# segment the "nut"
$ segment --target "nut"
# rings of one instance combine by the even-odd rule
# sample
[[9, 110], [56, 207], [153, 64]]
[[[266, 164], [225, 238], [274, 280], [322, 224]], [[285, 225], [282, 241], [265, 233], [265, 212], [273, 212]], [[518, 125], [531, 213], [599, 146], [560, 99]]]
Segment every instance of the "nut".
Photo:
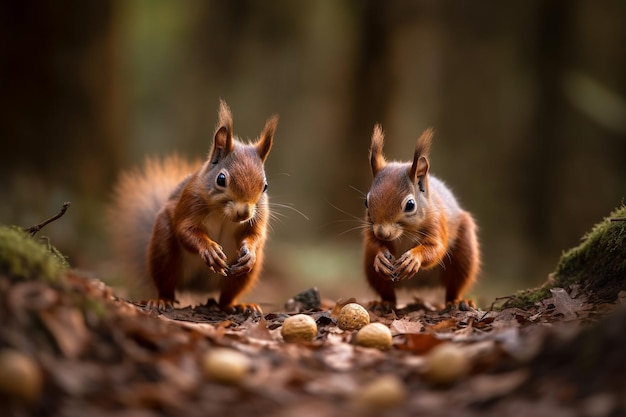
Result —
[[0, 350], [0, 393], [7, 397], [14, 397], [26, 402], [34, 402], [39, 396], [41, 392], [43, 383], [43, 379], [41, 370], [35, 361], [30, 357], [20, 352], [10, 349]]
[[407, 391], [405, 384], [396, 376], [391, 374], [387, 374], [379, 377], [367, 384], [357, 395], [354, 399], [353, 405], [365, 409], [387, 409], [401, 405], [406, 401]]
[[390, 329], [382, 323], [371, 323], [362, 327], [357, 333], [355, 338], [356, 344], [365, 347], [369, 347], [384, 350], [390, 348], [392, 345], [392, 335]]
[[436, 346], [426, 355], [425, 360], [426, 365], [425, 376], [433, 383], [439, 385], [450, 385], [469, 371], [469, 361], [465, 352], [458, 346], [449, 342], [447, 342]]
[[296, 314], [284, 320], [281, 330], [281, 334], [286, 342], [304, 342], [313, 341], [317, 335], [317, 325], [315, 321], [311, 316], [304, 314]]
[[202, 362], [202, 368], [205, 376], [216, 381], [228, 384], [237, 384], [246, 376], [250, 368], [250, 359], [242, 353], [228, 348], [216, 348], [207, 352], [204, 356]]
[[337, 325], [340, 329], [349, 331], [361, 329], [365, 325], [370, 323], [370, 317], [368, 311], [360, 305], [356, 303], [348, 303], [341, 309], [339, 317], [337, 321]]

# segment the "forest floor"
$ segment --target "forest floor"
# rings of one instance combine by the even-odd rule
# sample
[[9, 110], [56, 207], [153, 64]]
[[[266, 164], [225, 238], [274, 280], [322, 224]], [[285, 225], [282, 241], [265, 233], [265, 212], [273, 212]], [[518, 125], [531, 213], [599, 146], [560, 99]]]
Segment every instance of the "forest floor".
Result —
[[[290, 309], [258, 315], [226, 314], [209, 305], [157, 312], [118, 298], [102, 282], [70, 272], [60, 285], [39, 281], [11, 282], [6, 276], [0, 277], [1, 311], [0, 342], [5, 351], [19, 352], [31, 360], [40, 372], [39, 379], [19, 374], [0, 375], [0, 387], [9, 385], [1, 399], [7, 416], [133, 416], [172, 415], [197, 416], [217, 415], [334, 416], [357, 415], [502, 416], [626, 416], [626, 386], [624, 350], [626, 343], [626, 292], [621, 292], [614, 303], [594, 303], [576, 288], [552, 288], [550, 297], [533, 304], [530, 308], [475, 309], [435, 311], [417, 303], [386, 313], [370, 312], [371, 321], [388, 325], [393, 335], [393, 346], [389, 350], [361, 347], [353, 343], [354, 332], [337, 328], [337, 314], [342, 304], [316, 306], [303, 312], [314, 317], [319, 331], [312, 342], [286, 343], [279, 332], [284, 319], [308, 307], [293, 302]], [[221, 383], [206, 372], [205, 358], [219, 346], [242, 353], [251, 363], [240, 377]], [[453, 345], [463, 359], [451, 356], [442, 370], [444, 377], [431, 376], [432, 356], [438, 345]]]
[[[355, 331], [341, 330], [336, 323], [341, 307], [352, 300], [327, 302], [313, 288], [298, 295], [278, 311], [255, 314], [225, 314], [212, 304], [159, 311], [122, 299], [101, 281], [68, 268], [52, 274], [35, 261], [30, 268], [4, 267], [5, 249], [14, 247], [13, 238], [0, 243], [0, 403], [3, 416], [245, 416], [400, 416], [411, 415], [446, 416], [564, 416], [604, 417], [626, 415], [626, 250], [626, 224], [604, 222], [612, 230], [609, 253], [618, 265], [597, 279], [551, 280], [541, 289], [496, 300], [489, 309], [434, 309], [417, 301], [393, 310], [369, 309], [370, 321], [381, 323], [392, 332], [392, 346], [384, 350], [355, 344]], [[287, 343], [280, 332], [285, 318], [302, 313], [313, 317], [318, 329], [313, 341]], [[212, 355], [223, 350], [237, 355], [227, 355], [221, 371], [215, 374]], [[596, 264], [588, 261], [574, 269], [592, 278]], [[600, 230], [598, 240], [591, 235], [585, 241], [596, 248], [608, 234]], [[566, 255], [577, 261], [581, 250]]]

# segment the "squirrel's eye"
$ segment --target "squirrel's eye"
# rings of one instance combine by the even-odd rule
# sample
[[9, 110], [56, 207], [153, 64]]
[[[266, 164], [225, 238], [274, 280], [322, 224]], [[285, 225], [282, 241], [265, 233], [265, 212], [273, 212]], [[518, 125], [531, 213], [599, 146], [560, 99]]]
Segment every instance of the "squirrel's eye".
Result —
[[217, 186], [222, 187], [226, 187], [226, 177], [224, 173], [219, 173], [216, 179], [216, 182]]
[[265, 192], [267, 190], [268, 186], [268, 185], [266, 182], [264, 185], [263, 192]]
[[369, 193], [368, 193], [365, 198], [365, 207], [368, 208]]
[[416, 206], [415, 200], [414, 199], [410, 199], [406, 202], [404, 210], [406, 212], [411, 212], [415, 210]]

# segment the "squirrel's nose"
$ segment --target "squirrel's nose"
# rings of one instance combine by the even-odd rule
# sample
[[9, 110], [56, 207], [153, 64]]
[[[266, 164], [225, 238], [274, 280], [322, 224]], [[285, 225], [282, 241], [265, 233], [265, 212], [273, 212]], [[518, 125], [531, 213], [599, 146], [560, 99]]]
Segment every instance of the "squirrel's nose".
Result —
[[236, 211], [236, 220], [241, 222], [247, 220], [251, 217], [251, 213], [252, 211], [249, 205], [245, 205], [238, 207]]
[[396, 237], [392, 228], [386, 225], [375, 225], [373, 230], [376, 237], [377, 238], [384, 241], [394, 240], [395, 236]]
[[390, 238], [391, 234], [387, 231], [383, 231], [379, 229], [375, 230], [375, 232], [376, 238], [383, 240], [387, 240]]

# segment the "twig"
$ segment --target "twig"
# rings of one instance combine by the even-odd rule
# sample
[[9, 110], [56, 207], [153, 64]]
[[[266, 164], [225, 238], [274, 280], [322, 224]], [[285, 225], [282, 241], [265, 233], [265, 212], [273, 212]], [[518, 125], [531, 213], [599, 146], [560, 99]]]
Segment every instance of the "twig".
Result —
[[626, 221], [626, 217], [619, 217], [615, 218], [611, 218], [610, 220], [611, 222]]
[[502, 307], [506, 306], [509, 301], [515, 298], [514, 296], [501, 296], [503, 297], [499, 297], [495, 298], [490, 307], [485, 314], [479, 321], [483, 319], [487, 314], [488, 313], [494, 311], [495, 305], [499, 302], [503, 300], [506, 300]]
[[33, 236], [37, 233], [44, 227], [48, 224], [58, 219], [64, 215], [71, 203], [72, 202], [64, 202], [60, 212], [54, 216], [43, 222], [37, 225], [24, 229], [24, 230], [32, 236]]

